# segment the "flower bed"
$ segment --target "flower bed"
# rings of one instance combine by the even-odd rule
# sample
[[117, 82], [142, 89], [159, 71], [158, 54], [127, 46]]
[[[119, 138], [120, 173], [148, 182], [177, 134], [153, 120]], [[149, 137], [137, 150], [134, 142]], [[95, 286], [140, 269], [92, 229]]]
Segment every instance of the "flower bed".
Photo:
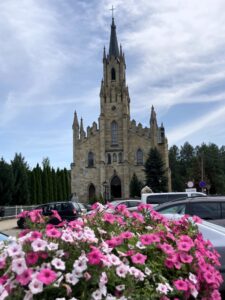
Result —
[[221, 299], [218, 289], [222, 281], [221, 274], [214, 268], [219, 265], [218, 255], [209, 241], [204, 241], [195, 224], [185, 216], [178, 220], [169, 220], [152, 210], [149, 205], [140, 205], [137, 212], [130, 213], [122, 204], [113, 214], [103, 210], [101, 204], [95, 204], [95, 210], [92, 214], [72, 222], [55, 227], [51, 225], [46, 226], [39, 211], [30, 213], [35, 223], [30, 222], [30, 228], [21, 232], [18, 238], [5, 244], [0, 243], [0, 300], [7, 299], [15, 300], [20, 299], [28, 300], [33, 299], [55, 299], [60, 300], [91, 299], [96, 300], [105, 299], [109, 300], [118, 299], [122, 300], [131, 299], [175, 299]]

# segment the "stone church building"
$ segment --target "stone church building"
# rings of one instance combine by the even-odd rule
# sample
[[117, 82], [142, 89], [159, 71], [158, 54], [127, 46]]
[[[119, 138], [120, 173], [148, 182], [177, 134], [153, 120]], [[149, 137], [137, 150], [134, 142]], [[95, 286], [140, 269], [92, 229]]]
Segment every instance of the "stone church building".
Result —
[[130, 120], [130, 99], [128, 87], [126, 83], [126, 69], [125, 56], [121, 46], [119, 49], [114, 18], [112, 18], [110, 41], [108, 54], [104, 47], [103, 60], [103, 77], [100, 89], [100, 115], [98, 120], [98, 124], [94, 121], [92, 126], [87, 128], [86, 133], [83, 127], [83, 119], [79, 124], [76, 111], [74, 115], [73, 127], [73, 162], [71, 166], [72, 193], [78, 195], [79, 201], [86, 202], [92, 197], [101, 195], [107, 200], [122, 198], [122, 199], [129, 198], [129, 185], [134, 172], [140, 181], [145, 182], [144, 164], [147, 158], [149, 151], [152, 147], [157, 147], [163, 158], [167, 172], [169, 186], [170, 188], [170, 182], [168, 156], [168, 144], [163, 125], [158, 127], [155, 110], [151, 107], [149, 127], [144, 128], [140, 123], [137, 125], [135, 120]]

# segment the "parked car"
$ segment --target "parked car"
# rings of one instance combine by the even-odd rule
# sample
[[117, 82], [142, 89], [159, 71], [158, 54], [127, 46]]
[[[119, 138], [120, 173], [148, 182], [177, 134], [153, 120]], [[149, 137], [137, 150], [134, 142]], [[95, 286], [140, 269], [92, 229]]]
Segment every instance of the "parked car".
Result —
[[[58, 202], [46, 203], [38, 206], [34, 209], [42, 209], [42, 212], [43, 216], [49, 216], [50, 218], [49, 222], [48, 223], [56, 225], [60, 222], [57, 218], [53, 217], [51, 218], [52, 214], [52, 210], [56, 210], [62, 219], [63, 220], [71, 221], [77, 218], [83, 213], [87, 211], [83, 204], [81, 203], [70, 201], [65, 201], [63, 202]], [[22, 229], [26, 227], [26, 220], [24, 217], [20, 217], [17, 222], [18, 227]]]
[[141, 203], [141, 200], [135, 199], [129, 199], [127, 200], [118, 200], [110, 202], [110, 204], [116, 207], [119, 205], [126, 205], [129, 211], [133, 211], [137, 210], [138, 205], [142, 204]]
[[8, 240], [9, 236], [8, 235], [3, 233], [4, 232], [0, 232], [0, 241], [4, 241]]
[[169, 192], [167, 193], [143, 193], [141, 196], [141, 201], [146, 204], [150, 204], [154, 206], [156, 206], [160, 204], [174, 200], [180, 199], [184, 199], [188, 197], [204, 197], [207, 195], [201, 192]]
[[222, 226], [225, 226], [225, 196], [212, 197], [209, 196], [205, 197], [197, 197], [171, 201], [160, 205], [154, 208], [155, 210], [163, 214], [168, 213], [185, 214], [192, 215], [190, 216], [196, 215], [203, 219], [204, 219]]

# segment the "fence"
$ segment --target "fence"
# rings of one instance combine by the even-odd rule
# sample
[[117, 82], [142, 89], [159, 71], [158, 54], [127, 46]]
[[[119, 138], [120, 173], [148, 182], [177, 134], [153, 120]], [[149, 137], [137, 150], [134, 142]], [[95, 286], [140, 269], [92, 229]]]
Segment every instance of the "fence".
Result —
[[25, 210], [31, 210], [37, 206], [35, 205], [27, 206], [19, 205], [17, 206], [0, 206], [0, 219], [15, 218], [19, 215], [18, 214]]

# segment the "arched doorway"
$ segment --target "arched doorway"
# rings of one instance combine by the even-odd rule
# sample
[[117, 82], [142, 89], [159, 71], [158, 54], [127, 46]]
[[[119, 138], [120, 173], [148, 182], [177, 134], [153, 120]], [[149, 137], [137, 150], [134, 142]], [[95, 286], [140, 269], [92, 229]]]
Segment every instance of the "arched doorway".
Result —
[[120, 178], [116, 175], [112, 178], [111, 183], [111, 195], [112, 199], [119, 198], [121, 198], [121, 182]]
[[89, 200], [90, 204], [92, 200], [93, 201], [95, 197], [95, 186], [92, 184], [90, 184], [89, 189]]

